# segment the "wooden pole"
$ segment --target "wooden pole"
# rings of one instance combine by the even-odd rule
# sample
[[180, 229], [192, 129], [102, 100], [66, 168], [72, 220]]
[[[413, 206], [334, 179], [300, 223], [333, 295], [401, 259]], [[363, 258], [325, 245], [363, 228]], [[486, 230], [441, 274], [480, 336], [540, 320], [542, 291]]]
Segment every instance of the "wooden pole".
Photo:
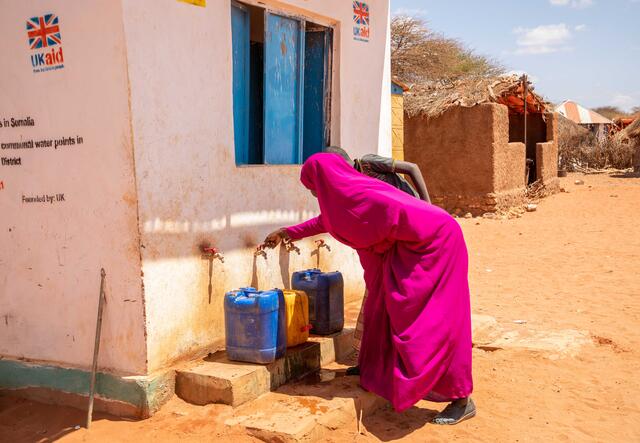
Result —
[[96, 330], [95, 338], [93, 359], [90, 383], [89, 401], [87, 417], [87, 430], [91, 426], [95, 389], [95, 383], [100, 340], [103, 309], [105, 300], [104, 289], [106, 273], [102, 267], [101, 272], [101, 276], [100, 291], [98, 307]]

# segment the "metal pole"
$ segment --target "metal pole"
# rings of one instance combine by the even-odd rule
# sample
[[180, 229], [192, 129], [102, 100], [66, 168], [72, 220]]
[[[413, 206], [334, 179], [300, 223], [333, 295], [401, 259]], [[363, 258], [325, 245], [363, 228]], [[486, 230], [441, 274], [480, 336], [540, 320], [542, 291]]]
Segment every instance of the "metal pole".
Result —
[[525, 73], [523, 76], [523, 85], [524, 107], [524, 138], [525, 150], [527, 147], [527, 108], [528, 86], [528, 81], [527, 76]]
[[95, 383], [97, 368], [97, 364], [100, 340], [102, 319], [104, 302], [105, 302], [104, 287], [106, 274], [103, 268], [101, 270], [101, 277], [99, 301], [98, 308], [96, 329], [94, 349], [92, 368], [90, 383], [89, 402], [87, 417], [87, 429], [89, 429], [91, 424], [92, 418], [93, 406], [95, 390]]

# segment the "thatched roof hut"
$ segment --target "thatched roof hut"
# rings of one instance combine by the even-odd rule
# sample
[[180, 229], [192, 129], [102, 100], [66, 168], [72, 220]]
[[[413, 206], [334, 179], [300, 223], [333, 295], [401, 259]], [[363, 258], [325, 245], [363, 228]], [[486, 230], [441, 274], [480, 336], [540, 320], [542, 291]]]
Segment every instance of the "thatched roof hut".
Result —
[[[405, 111], [409, 117], [419, 116], [436, 117], [442, 114], [450, 108], [455, 106], [470, 107], [484, 103], [498, 103], [506, 105], [511, 113], [524, 113], [524, 87], [522, 78], [516, 75], [466, 79], [447, 83], [433, 82], [413, 86], [410, 92], [405, 94]], [[533, 87], [529, 86], [527, 97], [528, 112], [544, 113], [548, 106], [544, 99], [532, 91]]]
[[640, 173], [640, 116], [623, 131], [626, 135], [632, 146], [635, 146], [635, 152], [633, 156], [633, 169], [635, 173]]
[[569, 140], [582, 138], [584, 137], [588, 137], [590, 133], [588, 129], [587, 129], [558, 113], [557, 122], [558, 120], [558, 136], [560, 140]]
[[640, 144], [640, 117], [637, 118], [623, 130], [616, 133], [614, 137], [617, 142], [624, 143], [634, 142]]

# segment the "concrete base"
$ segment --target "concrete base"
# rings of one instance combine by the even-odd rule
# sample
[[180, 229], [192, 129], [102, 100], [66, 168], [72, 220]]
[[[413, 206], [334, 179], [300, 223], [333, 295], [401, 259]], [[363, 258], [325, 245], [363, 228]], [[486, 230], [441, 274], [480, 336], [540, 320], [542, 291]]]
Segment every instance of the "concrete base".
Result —
[[[90, 376], [89, 372], [74, 368], [66, 368], [49, 365], [2, 359], [0, 363], [0, 393], [27, 398], [46, 403], [67, 405], [83, 409], [87, 408]], [[99, 372], [96, 377], [96, 399], [93, 410], [105, 412], [119, 416], [138, 418], [146, 418], [151, 416], [167, 401], [174, 395], [175, 374], [173, 370], [147, 376], [119, 376]]]
[[[225, 425], [234, 428], [240, 427], [245, 432], [263, 441], [276, 442], [293, 442], [330, 441], [330, 432], [338, 428], [349, 429], [358, 432], [362, 420], [389, 404], [384, 399], [361, 389], [358, 385], [358, 377], [341, 377], [345, 373], [323, 369], [320, 373], [298, 383], [287, 385], [277, 391], [266, 394], [256, 400], [241, 406], [234, 411], [234, 416], [226, 421]], [[330, 380], [322, 380], [323, 377]]]
[[297, 379], [318, 370], [323, 366], [346, 357], [353, 352], [353, 329], [345, 329], [341, 332], [328, 337], [313, 337], [305, 344], [289, 349], [285, 357], [267, 365], [260, 365], [229, 361], [224, 352], [213, 355], [186, 369], [177, 370], [176, 379], [176, 394], [184, 400], [194, 404], [201, 405], [212, 403], [220, 403], [237, 406], [255, 399], [261, 395], [276, 389], [291, 380]]

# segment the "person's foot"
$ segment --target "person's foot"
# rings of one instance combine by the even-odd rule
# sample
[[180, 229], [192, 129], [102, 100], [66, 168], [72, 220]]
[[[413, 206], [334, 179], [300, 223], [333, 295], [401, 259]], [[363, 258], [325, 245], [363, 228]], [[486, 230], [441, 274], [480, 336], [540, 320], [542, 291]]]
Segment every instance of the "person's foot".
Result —
[[355, 367], [351, 367], [347, 368], [346, 373], [347, 376], [359, 376], [360, 374], [360, 370], [359, 366], [353, 366]]
[[432, 423], [442, 425], [454, 425], [459, 423], [476, 415], [476, 406], [471, 398], [466, 399], [460, 399], [452, 402], [441, 412], [433, 418]]

